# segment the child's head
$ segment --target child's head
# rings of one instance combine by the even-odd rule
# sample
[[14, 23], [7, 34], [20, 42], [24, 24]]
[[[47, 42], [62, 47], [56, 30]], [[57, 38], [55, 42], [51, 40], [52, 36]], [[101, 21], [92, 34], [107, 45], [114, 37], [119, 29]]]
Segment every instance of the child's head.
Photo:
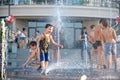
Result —
[[35, 41], [31, 41], [30, 44], [30, 48], [32, 49], [36, 49], [37, 47], [37, 42]]
[[46, 24], [45, 28], [48, 33], [52, 33], [53, 29], [53, 25], [49, 24]]

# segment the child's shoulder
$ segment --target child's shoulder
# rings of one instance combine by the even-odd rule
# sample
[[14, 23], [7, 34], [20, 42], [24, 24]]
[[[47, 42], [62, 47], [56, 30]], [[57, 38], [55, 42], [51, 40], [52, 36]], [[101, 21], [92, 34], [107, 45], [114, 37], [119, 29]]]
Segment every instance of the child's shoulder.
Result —
[[35, 53], [39, 50], [35, 49], [36, 50], [29, 49], [29, 53], [31, 53], [35, 52]]

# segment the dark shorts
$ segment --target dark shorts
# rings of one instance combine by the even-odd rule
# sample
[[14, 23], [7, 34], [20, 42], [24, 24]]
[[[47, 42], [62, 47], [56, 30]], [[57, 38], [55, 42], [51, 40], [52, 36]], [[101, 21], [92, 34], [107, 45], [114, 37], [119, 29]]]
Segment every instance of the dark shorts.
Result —
[[97, 41], [93, 44], [93, 48], [97, 49], [97, 47], [102, 46], [102, 42], [101, 41]]
[[102, 42], [100, 41], [96, 41], [96, 43], [97, 47], [102, 46]]
[[97, 44], [95, 42], [93, 45], [92, 43], [92, 47], [95, 49], [97, 49]]
[[48, 52], [45, 53], [41, 52], [40, 55], [40, 61], [49, 61], [48, 56]]

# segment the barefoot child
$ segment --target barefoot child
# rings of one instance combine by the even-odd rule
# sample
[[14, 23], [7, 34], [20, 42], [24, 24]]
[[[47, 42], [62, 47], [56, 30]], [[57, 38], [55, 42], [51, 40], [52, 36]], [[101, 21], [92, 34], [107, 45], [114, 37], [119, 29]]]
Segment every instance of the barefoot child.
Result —
[[38, 46], [40, 49], [39, 48], [40, 52], [40, 60], [42, 68], [42, 69], [41, 73], [45, 73], [46, 74], [45, 72], [48, 65], [48, 59], [49, 61], [48, 57], [48, 53], [49, 43], [51, 42], [55, 45], [62, 48], [63, 46], [59, 44], [54, 41], [52, 35], [51, 34], [53, 30], [53, 26], [50, 24], [46, 24], [45, 29], [45, 31], [42, 35], [41, 33], [40, 37], [38, 41], [37, 40]]
[[94, 37], [95, 25], [91, 25], [91, 27], [90, 25], [91, 31], [89, 35], [89, 41], [92, 45], [91, 54], [91, 66], [93, 69], [94, 58], [95, 52], [97, 48], [97, 46], [96, 46]]
[[102, 30], [103, 26], [102, 23], [103, 19], [102, 18], [99, 22], [98, 27], [95, 28], [94, 34], [94, 38], [96, 42], [95, 41], [95, 45], [97, 45], [97, 48], [98, 58], [97, 62], [98, 60], [97, 65], [97, 70], [98, 72], [101, 68], [102, 70], [104, 66], [102, 65], [104, 65], [104, 61], [103, 48], [103, 43]]
[[116, 33], [114, 29], [109, 27], [110, 25], [110, 23], [108, 19], [104, 19], [106, 20], [102, 21], [102, 23], [104, 27], [103, 34], [104, 45], [105, 51], [106, 56], [107, 54], [107, 60], [106, 58], [107, 64], [108, 72], [110, 72], [110, 68], [112, 57], [114, 62], [115, 67], [115, 71], [117, 71], [117, 63], [116, 50]]
[[36, 64], [39, 63], [40, 63], [39, 52], [38, 51], [40, 50], [38, 50], [36, 41], [31, 41], [30, 44], [30, 53], [26, 61], [23, 65], [23, 67], [26, 67], [27, 63], [28, 65], [30, 61], [34, 58], [36, 58]]

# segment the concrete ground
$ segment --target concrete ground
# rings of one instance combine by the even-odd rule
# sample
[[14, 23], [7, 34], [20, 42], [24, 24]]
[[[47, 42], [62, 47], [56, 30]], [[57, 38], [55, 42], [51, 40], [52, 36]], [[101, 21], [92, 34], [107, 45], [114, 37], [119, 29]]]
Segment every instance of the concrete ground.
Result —
[[35, 66], [30, 66], [29, 64], [25, 70], [22, 66], [22, 65], [25, 61], [25, 60], [28, 55], [29, 49], [24, 49], [22, 48], [18, 49], [16, 53], [8, 53], [8, 66], [6, 68], [6, 73], [7, 71], [6, 77], [7, 75], [7, 80], [81, 80], [81, 77], [86, 78], [87, 76], [87, 80], [117, 80], [115, 79], [120, 80], [120, 61], [119, 63], [120, 58], [119, 47], [118, 48], [118, 52], [117, 56], [118, 64], [118, 72], [115, 72], [114, 69], [114, 64], [111, 65], [111, 72], [109, 73], [108, 74], [107, 69], [102, 70], [99, 72], [96, 71], [96, 60], [93, 68], [90, 67], [90, 59], [89, 61], [88, 55], [86, 55], [86, 52], [83, 53], [85, 53], [84, 56], [88, 56], [87, 57], [87, 58], [85, 57], [84, 60], [81, 60], [80, 53], [80, 49], [60, 49], [60, 61], [57, 63], [52, 63], [51, 55], [52, 51], [50, 49], [49, 51], [50, 57], [49, 65], [47, 70], [48, 74], [46, 75], [40, 73], [40, 71], [35, 70], [39, 67]]

